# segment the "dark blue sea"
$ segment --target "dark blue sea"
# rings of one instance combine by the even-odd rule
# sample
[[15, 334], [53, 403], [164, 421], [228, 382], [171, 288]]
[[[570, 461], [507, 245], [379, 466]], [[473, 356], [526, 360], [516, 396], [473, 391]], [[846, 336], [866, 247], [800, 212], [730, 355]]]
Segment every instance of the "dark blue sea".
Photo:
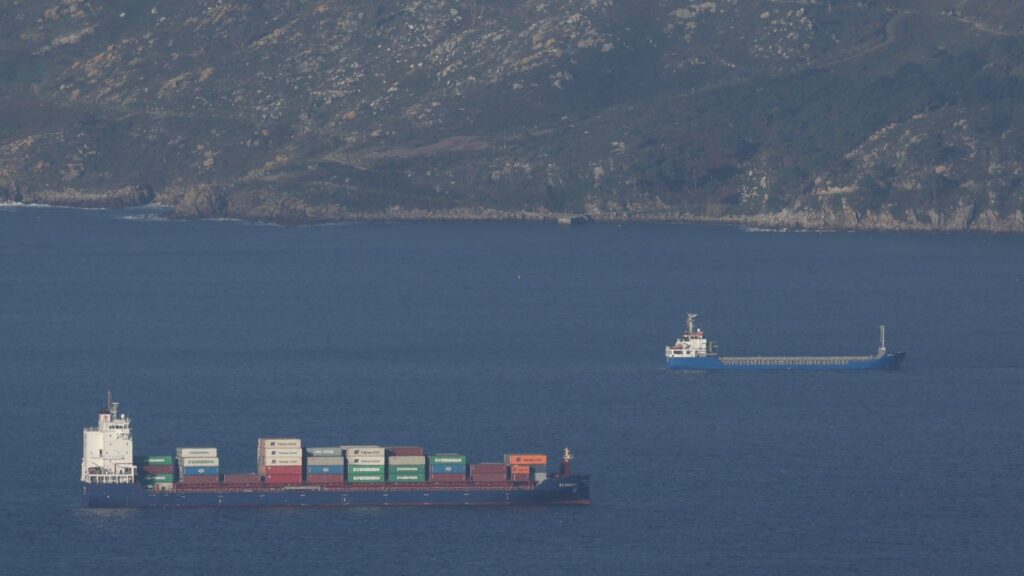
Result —
[[[395, 223], [290, 228], [230, 222], [173, 222], [148, 219], [149, 212], [0, 208], [0, 531], [0, 571], [4, 574], [442, 574], [448, 576], [489, 574], [1012, 575], [1024, 573], [1024, 238], [1008, 236], [854, 233], [760, 233], [733, 227], [656, 224], [594, 225], [574, 228], [517, 223]], [[310, 445], [353, 443], [420, 445], [433, 452], [463, 452], [474, 462], [499, 460], [506, 451], [576, 452], [576, 469], [592, 473], [592, 506], [548, 509], [309, 509], [89, 510], [78, 506], [82, 427], [94, 425], [108, 388], [134, 421], [136, 452], [170, 454], [179, 446], [218, 446], [225, 471], [254, 471], [259, 436], [300, 436]], [[689, 310], [725, 354], [868, 354], [876, 348], [878, 324], [886, 323], [889, 349], [910, 352], [901, 372], [687, 374], [664, 369], [663, 349], [680, 333]]]

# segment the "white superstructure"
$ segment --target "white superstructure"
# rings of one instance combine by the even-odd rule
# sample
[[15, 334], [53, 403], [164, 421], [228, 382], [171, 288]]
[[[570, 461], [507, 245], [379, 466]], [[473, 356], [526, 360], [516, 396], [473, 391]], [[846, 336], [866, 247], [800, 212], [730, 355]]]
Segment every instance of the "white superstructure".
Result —
[[97, 427], [83, 429], [83, 455], [81, 469], [81, 482], [93, 484], [108, 484], [112, 483], [125, 484], [134, 483], [136, 478], [136, 467], [133, 461], [133, 442], [130, 418], [118, 412], [119, 403], [114, 402], [108, 391], [107, 407], [99, 413]]
[[702, 358], [708, 356], [711, 352], [711, 343], [706, 339], [704, 334], [699, 328], [695, 328], [694, 321], [698, 315], [689, 313], [687, 315], [687, 332], [677, 339], [674, 345], [666, 347], [666, 358], [670, 359], [675, 358]]

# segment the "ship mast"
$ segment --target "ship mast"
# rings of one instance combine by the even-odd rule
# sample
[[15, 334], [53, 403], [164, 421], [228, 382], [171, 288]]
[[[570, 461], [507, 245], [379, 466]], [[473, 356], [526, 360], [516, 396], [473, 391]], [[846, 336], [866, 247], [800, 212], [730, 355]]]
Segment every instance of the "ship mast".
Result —
[[688, 333], [694, 333], [694, 321], [698, 316], [699, 314], [687, 313], [687, 323]]
[[571, 476], [571, 463], [574, 457], [569, 448], [567, 446], [563, 451], [563, 458], [562, 458], [560, 474], [562, 477], [566, 477]]
[[886, 351], [885, 340], [885, 328], [884, 324], [880, 326], [880, 341], [879, 354], [884, 355]]

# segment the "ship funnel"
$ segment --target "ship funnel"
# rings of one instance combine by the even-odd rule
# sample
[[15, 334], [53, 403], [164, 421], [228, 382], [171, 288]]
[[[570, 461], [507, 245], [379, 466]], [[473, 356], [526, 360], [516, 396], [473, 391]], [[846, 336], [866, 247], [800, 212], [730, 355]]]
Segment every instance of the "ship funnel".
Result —
[[574, 457], [569, 448], [567, 446], [563, 451], [563, 458], [562, 458], [560, 474], [562, 477], [566, 477], [571, 476], [571, 463]]

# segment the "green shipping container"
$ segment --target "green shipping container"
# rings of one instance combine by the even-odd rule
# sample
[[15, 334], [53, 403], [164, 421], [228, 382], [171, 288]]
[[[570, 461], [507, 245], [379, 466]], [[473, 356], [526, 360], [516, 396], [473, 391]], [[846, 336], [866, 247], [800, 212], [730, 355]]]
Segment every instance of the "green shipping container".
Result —
[[148, 490], [172, 490], [174, 485], [171, 483], [153, 483], [151, 484], [144, 484], [144, 487]]
[[376, 475], [369, 474], [350, 476], [348, 480], [351, 483], [380, 483], [384, 482], [384, 477], [381, 473]]
[[173, 483], [174, 479], [174, 474], [154, 474], [150, 475], [142, 475], [142, 482], [147, 484], [160, 483]]
[[431, 465], [438, 464], [466, 464], [466, 456], [457, 454], [437, 454], [429, 457], [430, 463]]
[[404, 465], [400, 465], [396, 466], [389, 466], [387, 470], [389, 475], [397, 473], [402, 473], [425, 474], [426, 470], [426, 466]]
[[318, 457], [339, 457], [343, 456], [343, 452], [340, 446], [334, 447], [308, 447], [304, 450], [307, 456]]
[[136, 459], [136, 463], [139, 465], [174, 465], [174, 456], [141, 456]]
[[411, 483], [424, 483], [426, 480], [425, 474], [399, 474], [395, 475], [389, 475], [388, 480], [389, 482], [400, 483], [406, 482]]
[[352, 465], [348, 467], [349, 474], [367, 474], [384, 476], [383, 475], [385, 471], [385, 466], [370, 466]]

